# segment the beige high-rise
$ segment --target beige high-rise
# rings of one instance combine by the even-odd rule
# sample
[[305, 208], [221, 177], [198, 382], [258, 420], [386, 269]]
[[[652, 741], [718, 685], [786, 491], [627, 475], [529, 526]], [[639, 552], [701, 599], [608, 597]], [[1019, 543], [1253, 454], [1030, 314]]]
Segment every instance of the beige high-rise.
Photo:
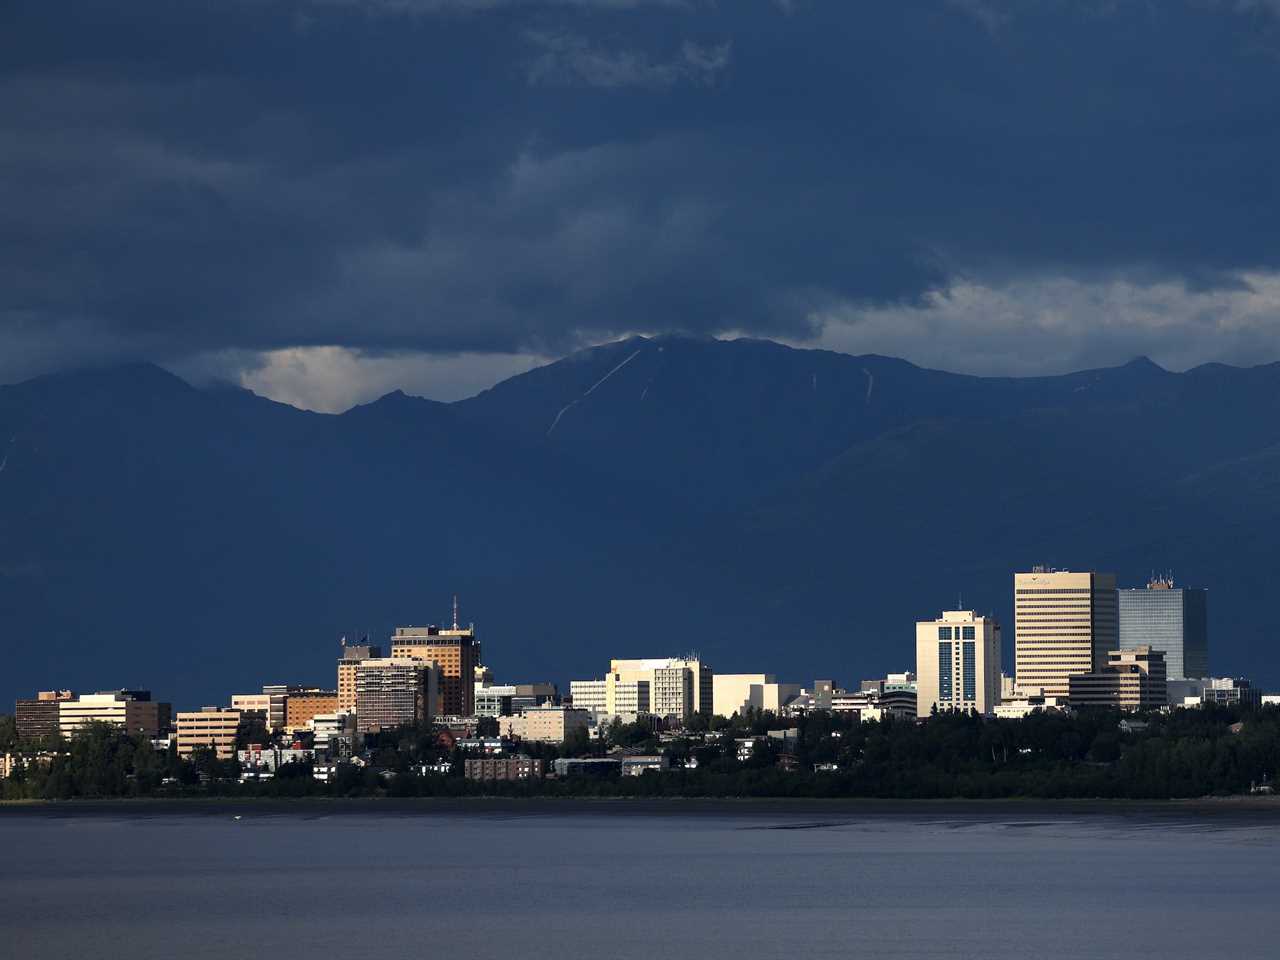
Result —
[[917, 662], [916, 713], [918, 717], [929, 717], [935, 705], [939, 711], [977, 711], [982, 714], [991, 714], [999, 701], [1001, 668], [1001, 634], [999, 624], [992, 618], [976, 616], [974, 611], [944, 611], [938, 620], [917, 622], [916, 653]]
[[1069, 676], [1100, 670], [1107, 664], [1108, 652], [1119, 647], [1118, 600], [1115, 574], [1060, 571], [1037, 567], [1031, 573], [1015, 573], [1015, 655], [1017, 688], [1021, 693], [1066, 698], [1069, 694]]
[[409, 657], [435, 663], [438, 680], [439, 699], [438, 712], [443, 715], [469, 717], [475, 715], [474, 694], [475, 670], [480, 661], [480, 644], [476, 637], [474, 626], [463, 628], [456, 625], [451, 629], [433, 626], [419, 627], [398, 627], [391, 639], [391, 657]]

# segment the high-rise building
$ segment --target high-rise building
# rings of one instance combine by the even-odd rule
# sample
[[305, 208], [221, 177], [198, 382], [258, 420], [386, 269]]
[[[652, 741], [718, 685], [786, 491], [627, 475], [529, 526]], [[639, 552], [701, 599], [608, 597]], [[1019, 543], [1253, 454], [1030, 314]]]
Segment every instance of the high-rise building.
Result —
[[1109, 652], [1108, 662], [1102, 669], [1082, 674], [1074, 674], [1069, 677], [1069, 703], [1072, 707], [1109, 706], [1128, 710], [1153, 709], [1165, 706], [1167, 702], [1166, 672], [1163, 652], [1146, 646], [1129, 650], [1114, 650]]
[[1119, 649], [1135, 649], [1144, 645], [1163, 651], [1170, 682], [1209, 677], [1209, 663], [1207, 629], [1207, 591], [1200, 588], [1175, 587], [1172, 578], [1155, 578], [1150, 581], [1145, 589], [1122, 589], [1118, 591], [1119, 633]]
[[236, 739], [242, 714], [237, 710], [207, 706], [198, 711], [177, 713], [177, 753], [183, 757], [190, 757], [199, 748], [211, 749], [219, 760], [233, 759], [236, 754]]
[[169, 725], [171, 708], [169, 704], [152, 701], [150, 691], [138, 690], [121, 690], [95, 693], [58, 701], [60, 734], [68, 739], [90, 723], [108, 723], [120, 727], [124, 733], [155, 737]]
[[938, 620], [916, 622], [916, 716], [930, 716], [935, 706], [939, 711], [958, 710], [991, 714], [1000, 697], [1001, 653], [1001, 633], [999, 623], [992, 618], [975, 615], [974, 611], [944, 611]]
[[1099, 670], [1106, 665], [1108, 652], [1119, 647], [1116, 577], [1112, 574], [1062, 571], [1036, 567], [1031, 573], [1015, 573], [1015, 658], [1017, 687], [1023, 694], [1068, 697], [1070, 675]]
[[337, 663], [338, 712], [354, 712], [356, 708], [356, 675], [359, 662], [363, 660], [381, 658], [382, 652], [379, 646], [366, 644], [358, 645], [346, 645], [344, 639], [342, 654]]
[[557, 698], [557, 690], [554, 684], [547, 682], [497, 685], [490, 683], [484, 684], [477, 682], [474, 688], [474, 702], [475, 716], [496, 717], [513, 715], [527, 708], [555, 702]]
[[30, 699], [20, 699], [15, 702], [15, 721], [16, 733], [19, 740], [32, 741], [59, 735], [59, 705], [61, 701], [73, 699], [74, 695], [70, 690], [55, 691], [39, 691], [37, 697]]
[[358, 731], [363, 734], [408, 724], [417, 725], [431, 722], [436, 713], [437, 691], [437, 673], [433, 663], [419, 659], [393, 656], [389, 658], [372, 658], [359, 661], [356, 678], [356, 708]]
[[475, 716], [474, 694], [475, 670], [480, 661], [480, 644], [476, 638], [474, 626], [463, 628], [456, 626], [448, 629], [435, 626], [415, 627], [398, 627], [391, 639], [391, 657], [410, 657], [436, 663], [439, 687], [439, 714], [447, 716]]

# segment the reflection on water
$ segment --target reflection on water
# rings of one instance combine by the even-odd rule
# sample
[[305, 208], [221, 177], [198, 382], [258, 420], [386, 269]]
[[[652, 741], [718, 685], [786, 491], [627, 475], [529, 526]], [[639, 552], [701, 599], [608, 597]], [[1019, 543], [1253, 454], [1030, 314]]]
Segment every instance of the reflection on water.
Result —
[[485, 813], [364, 811], [353, 815], [246, 809], [231, 813], [52, 816], [0, 815], [0, 923], [15, 957], [192, 958], [267, 956], [280, 960], [347, 954], [368, 958], [447, 956], [463, 958], [565, 957], [736, 960], [758, 957], [1202, 957], [1263, 956], [1280, 933], [1274, 899], [1280, 872], [1280, 817], [1008, 814], [884, 815], [841, 812], [836, 816], [745, 806], [729, 814], [706, 808], [688, 816], [674, 803], [661, 811], [506, 808]]

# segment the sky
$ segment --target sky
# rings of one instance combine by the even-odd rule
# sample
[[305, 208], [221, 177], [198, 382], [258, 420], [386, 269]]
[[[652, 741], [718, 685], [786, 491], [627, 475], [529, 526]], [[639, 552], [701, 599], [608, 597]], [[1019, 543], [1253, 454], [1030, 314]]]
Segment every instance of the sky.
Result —
[[1031, 375], [1118, 364], [1142, 354], [1169, 368], [1280, 361], [1280, 0], [200, 0], [80, 0], [74, 6], [7, 0], [0, 20], [0, 383], [84, 365], [146, 358], [195, 380], [229, 380], [308, 409], [339, 410], [395, 389], [451, 400], [583, 346], [635, 333], [770, 337], [799, 346], [901, 356], [926, 366], [987, 375]]

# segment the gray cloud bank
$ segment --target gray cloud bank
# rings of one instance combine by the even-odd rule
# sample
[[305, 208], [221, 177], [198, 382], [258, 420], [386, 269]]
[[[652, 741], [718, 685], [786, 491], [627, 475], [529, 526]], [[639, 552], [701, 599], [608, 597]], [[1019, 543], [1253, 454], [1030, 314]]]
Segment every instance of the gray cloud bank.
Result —
[[1278, 187], [1280, 57], [1274, 4], [1177, 0], [1164, 4], [926, 0], [907, 4], [478, 0], [326, 0], [200, 4], [178, 0], [79, 4], [73, 21], [51, 4], [17, 0], [0, 18], [0, 381], [94, 360], [135, 357], [236, 371], [342, 370], [380, 386], [394, 369], [446, 370], [428, 357], [466, 357], [466, 384], [488, 355], [497, 371], [630, 331], [738, 332], [855, 349], [862, 346], [962, 369], [1015, 373], [1150, 354], [1171, 364], [1280, 358]]

